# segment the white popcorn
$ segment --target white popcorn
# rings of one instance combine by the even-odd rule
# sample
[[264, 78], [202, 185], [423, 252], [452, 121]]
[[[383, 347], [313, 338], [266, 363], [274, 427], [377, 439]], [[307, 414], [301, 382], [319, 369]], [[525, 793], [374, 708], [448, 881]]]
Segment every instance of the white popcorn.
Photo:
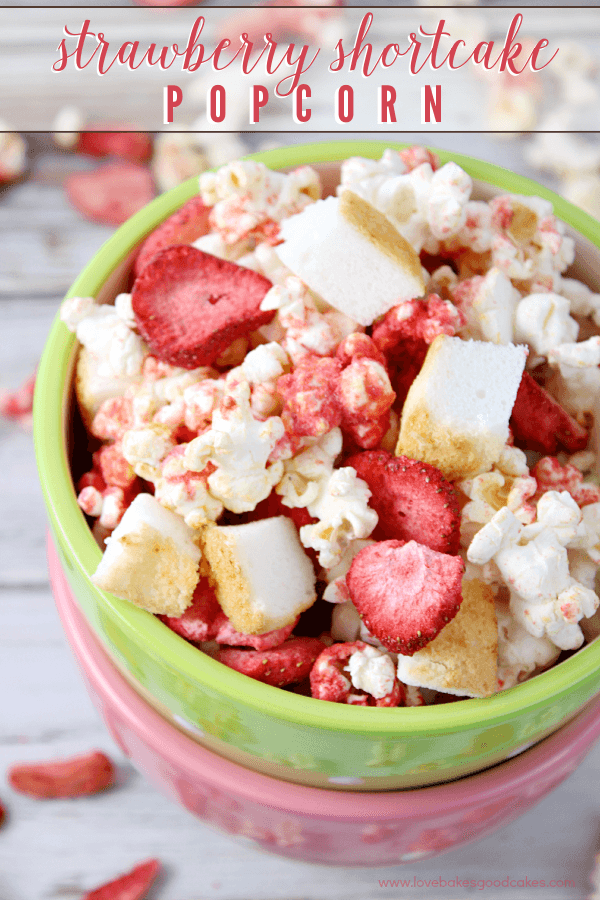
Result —
[[469, 337], [486, 340], [498, 344], [508, 344], [513, 342], [513, 321], [517, 304], [520, 296], [504, 273], [493, 266], [482, 280], [477, 280], [475, 290], [470, 301], [460, 305], [467, 318], [467, 333]]
[[355, 540], [349, 543], [343, 555], [338, 563], [330, 569], [324, 570], [322, 575], [328, 584], [323, 594], [323, 599], [328, 602], [336, 604], [344, 603], [349, 600], [349, 592], [346, 582], [346, 578], [353, 560], [361, 550], [375, 542], [369, 539]]
[[242, 374], [251, 385], [269, 381], [275, 381], [289, 369], [289, 359], [284, 349], [276, 341], [266, 344], [260, 345], [246, 354], [243, 362], [240, 367]]
[[[504, 581], [511, 591], [511, 612], [529, 633], [536, 637], [546, 636], [560, 649], [573, 649], [581, 645], [584, 638], [578, 623], [581, 618], [593, 615], [598, 605], [598, 598], [592, 590], [575, 580], [569, 571], [569, 559], [565, 544], [572, 543], [576, 545], [586, 537], [585, 526], [581, 527], [582, 513], [568, 493], [548, 492], [538, 502], [538, 522], [523, 527], [506, 507], [499, 511], [489, 523], [476, 534], [467, 553], [469, 561], [482, 565], [493, 558]], [[590, 522], [597, 519], [600, 525], [600, 509], [590, 517]]]
[[570, 311], [574, 315], [592, 318], [596, 325], [600, 325], [600, 294], [594, 292], [585, 284], [575, 279], [562, 277], [560, 281], [560, 286], [558, 292], [567, 298], [570, 303]]
[[110, 379], [122, 376], [133, 379], [141, 374], [142, 364], [149, 351], [141, 337], [133, 330], [129, 304], [121, 302], [118, 307], [96, 303], [92, 298], [76, 298], [65, 299], [61, 307], [61, 319], [70, 330], [76, 333], [78, 340], [93, 356], [98, 362], [96, 373], [99, 377]]
[[136, 474], [148, 481], [154, 482], [160, 475], [160, 463], [168, 455], [175, 445], [170, 427], [159, 423], [151, 423], [146, 426], [127, 430], [123, 436], [122, 443], [122, 449], [123, 455], [133, 468]]
[[316, 524], [303, 526], [300, 530], [300, 537], [303, 545], [314, 549], [319, 552], [319, 562], [325, 568], [330, 568], [338, 563], [350, 542], [355, 539], [368, 537], [376, 526], [378, 519], [377, 513], [367, 505], [371, 493], [365, 482], [357, 476], [356, 471], [351, 467], [343, 467], [332, 471], [317, 500], [307, 505], [311, 515], [319, 520]]
[[364, 691], [377, 699], [381, 699], [392, 691], [395, 679], [395, 666], [394, 662], [389, 654], [371, 646], [367, 646], [362, 650], [358, 650], [352, 653], [345, 668], [350, 674], [353, 687]]
[[202, 472], [210, 461], [217, 469], [209, 475], [207, 482], [210, 493], [234, 514], [253, 510], [259, 502], [267, 497], [275, 484], [281, 480], [284, 464], [280, 461], [269, 463], [269, 457], [277, 442], [284, 434], [285, 429], [280, 418], [275, 416], [263, 421], [255, 420], [250, 407], [250, 384], [243, 380], [232, 385], [225, 395], [220, 406], [213, 414], [212, 428], [189, 443], [184, 456], [185, 464], [190, 471]]
[[340, 428], [334, 428], [293, 458], [284, 462], [284, 474], [275, 491], [283, 497], [283, 504], [291, 508], [306, 507], [315, 502], [322, 493], [325, 485], [333, 470], [334, 463], [342, 448], [343, 439]]
[[180, 515], [189, 527], [198, 528], [211, 522], [215, 522], [223, 512], [223, 504], [212, 496], [209, 492], [204, 478], [189, 471], [186, 467], [183, 457], [186, 445], [180, 445], [166, 457], [161, 467], [160, 474], [155, 480], [155, 497], [164, 507]]
[[439, 240], [446, 240], [458, 232], [466, 222], [466, 207], [472, 187], [471, 178], [454, 163], [448, 163], [434, 172], [429, 163], [424, 163], [406, 174], [402, 161], [392, 164], [389, 156], [373, 167], [363, 160], [354, 160], [342, 169], [342, 179], [338, 194], [344, 189], [349, 188], [383, 213], [397, 229], [402, 236], [411, 243], [418, 253], [425, 247], [429, 252], [437, 252]]
[[551, 392], [570, 414], [579, 417], [583, 414], [594, 411], [600, 392], [600, 336], [595, 335], [584, 341], [573, 343], [562, 343], [548, 351], [548, 362], [557, 370], [548, 385]]
[[546, 668], [554, 662], [560, 653], [560, 649], [546, 637], [534, 637], [510, 612], [505, 603], [496, 602], [496, 613], [498, 625], [498, 689], [502, 690], [510, 688], [524, 680], [536, 670]]
[[204, 252], [222, 259], [235, 262], [239, 262], [240, 265], [246, 265], [240, 261], [251, 250], [252, 242], [250, 239], [242, 239], [233, 244], [228, 244], [218, 232], [211, 232], [201, 236], [192, 243], [192, 246]]
[[224, 379], [207, 378], [185, 388], [183, 394], [185, 409], [184, 423], [191, 430], [200, 432], [210, 428], [213, 414], [222, 400], [225, 390], [225, 383]]
[[472, 181], [469, 175], [455, 163], [448, 162], [434, 173], [431, 182], [431, 190], [428, 202], [427, 222], [434, 236], [440, 240], [444, 240], [456, 233], [465, 224], [466, 214], [465, 207], [472, 189]]
[[544, 293], [542, 294], [531, 294], [523, 298], [517, 306], [515, 316], [515, 336], [518, 341], [527, 342], [540, 356], [548, 356], [549, 351], [558, 345], [576, 340], [579, 329], [578, 323], [570, 315], [570, 305], [567, 299], [555, 293]]

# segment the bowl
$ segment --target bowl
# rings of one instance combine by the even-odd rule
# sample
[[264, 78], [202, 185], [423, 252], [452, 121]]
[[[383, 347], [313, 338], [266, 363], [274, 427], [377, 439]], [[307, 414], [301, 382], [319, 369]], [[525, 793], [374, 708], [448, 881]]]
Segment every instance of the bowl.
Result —
[[305, 862], [349, 866], [377, 866], [411, 862], [457, 848], [493, 832], [519, 817], [566, 779], [573, 772], [600, 735], [600, 699], [596, 699], [569, 724], [524, 753], [483, 772], [446, 784], [403, 791], [351, 793], [337, 792], [286, 782], [249, 770], [206, 749], [158, 714], [123, 678], [100, 645], [80, 611], [62, 569], [54, 545], [49, 542], [49, 559], [52, 585], [63, 626], [91, 696], [119, 747], [156, 787], [207, 824], [254, 845], [280, 855]]
[[[90, 627], [119, 670], [145, 699], [162, 713], [185, 726], [203, 746], [239, 764], [284, 780], [346, 791], [389, 790], [440, 783], [489, 767], [553, 732], [579, 712], [600, 689], [600, 643], [594, 641], [554, 667], [517, 686], [491, 697], [420, 708], [364, 708], [328, 703], [265, 685], [223, 666], [183, 640], [152, 615], [97, 589], [89, 580], [100, 559], [100, 551], [77, 503], [69, 462], [78, 445], [73, 433], [73, 373], [77, 347], [75, 338], [58, 319], [52, 329], [39, 367], [34, 408], [34, 432], [39, 472], [54, 542], [71, 589]], [[198, 190], [194, 178], [160, 197], [124, 224], [96, 255], [70, 289], [68, 296], [93, 296], [107, 301], [126, 286], [131, 263], [142, 239]], [[479, 197], [501, 192], [539, 195], [552, 201], [557, 216], [566, 222], [577, 243], [578, 276], [600, 290], [600, 230], [597, 222], [540, 185], [495, 166], [441, 151], [442, 162], [452, 158], [473, 176]], [[297, 146], [252, 156], [278, 170], [302, 164], [317, 164], [328, 185], [334, 184], [340, 160], [352, 155], [379, 158], [387, 143], [341, 142]]]

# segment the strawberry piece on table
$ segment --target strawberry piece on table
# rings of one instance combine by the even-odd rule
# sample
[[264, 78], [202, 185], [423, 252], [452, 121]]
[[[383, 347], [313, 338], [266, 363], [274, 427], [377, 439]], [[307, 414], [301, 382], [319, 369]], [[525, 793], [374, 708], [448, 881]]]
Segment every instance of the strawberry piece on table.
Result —
[[389, 650], [410, 656], [427, 645], [458, 612], [463, 598], [461, 594], [463, 563], [460, 557], [440, 553], [413, 541], [408, 542], [389, 540], [370, 545], [359, 552], [353, 561], [346, 579], [351, 598], [368, 630]]
[[109, 163], [89, 172], [79, 172], [72, 175], [66, 180], [65, 187], [68, 199], [75, 208], [86, 218], [104, 225], [120, 225], [150, 202], [155, 195], [155, 186], [150, 172], [145, 166], [124, 162]]
[[148, 891], [160, 869], [160, 863], [155, 859], [150, 859], [132, 868], [130, 872], [85, 894], [80, 900], [143, 900], [146, 896]]
[[114, 767], [110, 759], [102, 752], [94, 751], [89, 753], [72, 758], [46, 762], [17, 764], [12, 766], [8, 772], [8, 779], [13, 789], [20, 793], [40, 799], [70, 798], [95, 794], [111, 786], [114, 781]]
[[212, 640], [215, 636], [217, 629], [216, 619], [222, 612], [214, 591], [206, 577], [201, 577], [194, 591], [191, 605], [178, 617], [161, 615], [157, 617], [173, 631], [192, 643], [200, 643]]
[[325, 648], [324, 644], [316, 638], [302, 637], [290, 639], [275, 649], [266, 650], [224, 649], [220, 650], [217, 657], [219, 661], [241, 673], [272, 686], [281, 687], [300, 682], [307, 678], [316, 659]]
[[159, 251], [173, 245], [191, 244], [210, 230], [209, 221], [210, 207], [205, 206], [200, 197], [195, 196], [154, 230], [146, 239], [142, 245], [134, 263], [134, 273], [137, 278], [151, 258]]
[[265, 295], [272, 286], [270, 281], [257, 273], [189, 246], [177, 245], [162, 250], [151, 259], [133, 285], [132, 304], [138, 328], [154, 354], [162, 361], [190, 369], [211, 364], [236, 339], [271, 321], [275, 311], [261, 311], [260, 306]]
[[78, 152], [96, 157], [102, 157], [113, 156], [131, 162], [143, 163], [148, 161], [152, 154], [152, 141], [149, 134], [132, 131], [82, 131], [79, 136], [76, 148]]
[[560, 449], [572, 453], [585, 449], [589, 438], [588, 431], [566, 412], [554, 398], [537, 383], [529, 373], [524, 372], [513, 408], [510, 423], [515, 439], [527, 449], [554, 456]]
[[456, 554], [459, 548], [460, 534], [460, 513], [456, 494], [452, 486], [435, 466], [402, 456], [396, 457], [384, 450], [368, 450], [349, 457], [344, 464], [354, 468], [360, 478], [366, 482], [372, 493], [369, 504], [378, 514], [379, 520], [374, 536], [376, 540], [413, 540], [441, 553]]

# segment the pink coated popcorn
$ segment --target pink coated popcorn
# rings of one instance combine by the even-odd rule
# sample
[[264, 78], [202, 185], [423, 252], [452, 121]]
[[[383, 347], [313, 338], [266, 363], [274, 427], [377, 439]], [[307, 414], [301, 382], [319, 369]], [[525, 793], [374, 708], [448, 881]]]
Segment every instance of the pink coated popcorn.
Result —
[[213, 413], [220, 403], [225, 389], [223, 379], [212, 379], [208, 378], [185, 389], [184, 394], [185, 409], [184, 422], [187, 427], [199, 434], [210, 428]]
[[122, 453], [121, 443], [117, 442], [113, 444], [105, 445], [93, 454], [93, 459], [94, 467], [98, 469], [107, 485], [119, 487], [126, 489], [131, 487], [135, 481], [137, 477], [131, 465], [125, 458]]
[[352, 682], [344, 673], [352, 655], [358, 651], [364, 651], [368, 645], [361, 641], [343, 643], [337, 643], [324, 650], [317, 659], [310, 673], [311, 693], [313, 697], [332, 702], [366, 706], [394, 707], [405, 704], [404, 686], [395, 678], [393, 690], [381, 699], [377, 699], [364, 692], [358, 691], [352, 686]]
[[358, 446], [365, 449], [370, 449], [378, 446], [390, 425], [389, 411], [396, 397], [384, 365], [377, 361], [368, 357], [357, 357], [341, 373], [339, 381], [339, 396], [342, 412], [341, 429], [350, 435]]
[[336, 350], [336, 357], [341, 361], [344, 366], [347, 366], [356, 359], [361, 358], [369, 358], [375, 360], [385, 367], [386, 361], [385, 356], [375, 343], [372, 338], [365, 334], [360, 332], [353, 332], [341, 341]]
[[532, 475], [536, 478], [539, 494], [548, 491], [567, 491], [573, 498], [579, 507], [600, 501], [600, 489], [597, 485], [583, 482], [583, 475], [581, 471], [571, 464], [562, 465], [556, 457], [547, 456], [540, 459], [532, 470]]
[[398, 154], [409, 172], [421, 165], [428, 163], [434, 172], [440, 167], [440, 161], [437, 155], [426, 148], [421, 146], [413, 146], [400, 151]]
[[432, 294], [428, 298], [410, 300], [390, 310], [373, 328], [373, 340], [378, 348], [383, 352], [388, 360], [397, 361], [407, 350], [415, 352], [424, 349], [440, 334], [454, 336], [457, 330], [465, 324], [464, 316], [450, 301], [441, 299], [438, 295]]
[[284, 400], [284, 407], [281, 417], [287, 429], [298, 435], [307, 435], [316, 437], [324, 434], [341, 423], [342, 412], [337, 390], [342, 365], [338, 360], [327, 357], [322, 358], [310, 355], [301, 359], [293, 373], [281, 376], [277, 382], [277, 389]]
[[124, 396], [107, 399], [102, 403], [91, 424], [90, 430], [93, 435], [103, 440], [120, 440], [125, 432], [133, 427], [133, 404], [131, 398]]

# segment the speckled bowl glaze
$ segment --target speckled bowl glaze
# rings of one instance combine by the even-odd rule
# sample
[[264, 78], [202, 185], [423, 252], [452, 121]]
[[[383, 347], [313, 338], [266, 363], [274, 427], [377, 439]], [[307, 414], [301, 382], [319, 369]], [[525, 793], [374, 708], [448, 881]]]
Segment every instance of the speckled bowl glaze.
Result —
[[335, 792], [285, 782], [248, 770], [207, 750], [160, 716], [126, 683], [92, 633], [73, 597], [52, 544], [49, 551], [51, 578], [58, 608], [69, 643], [77, 659], [92, 698], [119, 747], [155, 786], [204, 822], [250, 844], [296, 860], [332, 865], [379, 866], [430, 858], [494, 832], [523, 814], [571, 774], [600, 735], [600, 700], [596, 699], [573, 721], [531, 749], [488, 770], [451, 783], [406, 791], [351, 793]]
[[[402, 789], [448, 781], [493, 765], [544, 738], [577, 714], [600, 689], [600, 642], [594, 642], [551, 669], [514, 688], [491, 697], [423, 708], [364, 708], [327, 703], [259, 683], [221, 665], [173, 633], [154, 616], [95, 588], [89, 580], [102, 555], [76, 502], [70, 467], [73, 439], [73, 371], [77, 348], [74, 337], [58, 319], [51, 331], [38, 373], [34, 412], [35, 441], [39, 472], [54, 540], [68, 583], [86, 620], [115, 665], [135, 689], [158, 710], [187, 729], [194, 739], [225, 758], [277, 778], [315, 786], [360, 791]], [[154, 201], [120, 228], [91, 261], [71, 288], [68, 296], [93, 296], [107, 301], [126, 286], [132, 260], [140, 241], [198, 190], [194, 178]], [[600, 227], [597, 222], [540, 185], [495, 166], [442, 151], [441, 160], [455, 159], [476, 181], [478, 197], [500, 192], [541, 195], [553, 202], [556, 215], [569, 225], [577, 243], [577, 275], [600, 290]], [[276, 169], [316, 163], [329, 187], [335, 183], [339, 161], [352, 155], [379, 158], [386, 143], [341, 141], [269, 151], [252, 157]]]

